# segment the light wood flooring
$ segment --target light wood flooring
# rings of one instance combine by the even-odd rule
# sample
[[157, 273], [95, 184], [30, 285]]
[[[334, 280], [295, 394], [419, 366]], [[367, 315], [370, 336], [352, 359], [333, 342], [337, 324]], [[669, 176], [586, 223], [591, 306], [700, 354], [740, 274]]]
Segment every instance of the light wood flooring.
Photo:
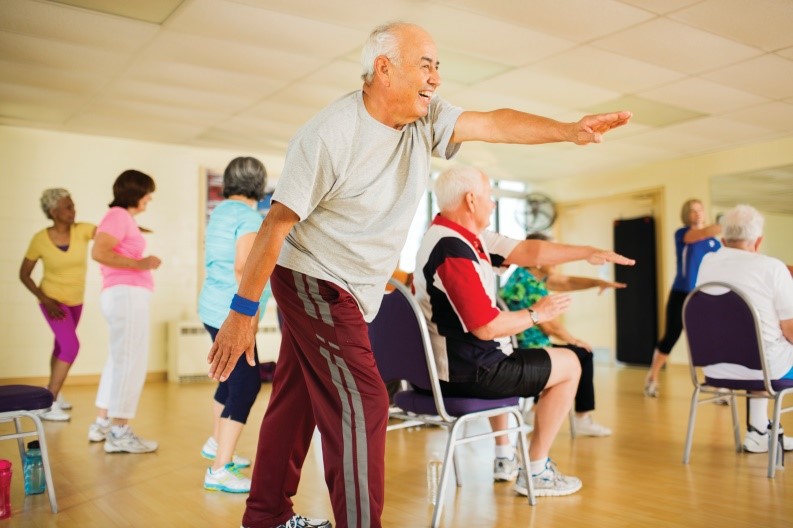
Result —
[[[701, 407], [690, 466], [681, 463], [691, 386], [686, 368], [675, 365], [662, 374], [660, 400], [646, 399], [640, 394], [644, 369], [598, 365], [596, 375], [597, 419], [615, 430], [611, 438], [571, 438], [565, 424], [551, 452], [561, 471], [581, 477], [585, 487], [572, 497], [540, 498], [534, 508], [513, 493], [510, 483], [492, 483], [492, 440], [462, 446], [463, 487], [449, 490], [443, 521], [445, 527], [549, 527], [572, 528], [659, 527], [793, 527], [793, 456], [788, 457], [791, 467], [771, 479], [765, 477], [766, 456], [733, 452], [729, 408], [712, 405]], [[0, 442], [0, 458], [10, 459], [14, 465], [12, 518], [0, 522], [0, 527], [238, 527], [246, 496], [204, 491], [202, 481], [207, 462], [198, 454], [209, 433], [212, 383], [180, 385], [154, 381], [145, 387], [134, 429], [141, 437], [159, 440], [161, 449], [149, 455], [105, 454], [101, 444], [88, 444], [87, 427], [94, 417], [94, 386], [66, 386], [65, 395], [74, 405], [71, 423], [46, 423], [60, 513], [51, 515], [46, 495], [23, 496], [22, 473], [15, 441]], [[425, 465], [430, 454], [443, 451], [446, 432], [436, 427], [389, 432], [387, 440], [386, 495], [383, 524], [388, 527], [428, 527], [432, 512], [427, 499]], [[306, 516], [333, 517], [322, 474], [321, 452], [316, 440], [306, 461], [295, 509]], [[264, 385], [238, 449], [242, 455], [253, 455], [270, 386]], [[787, 415], [782, 423], [793, 433], [793, 416]], [[744, 418], [743, 401], [738, 415]]]

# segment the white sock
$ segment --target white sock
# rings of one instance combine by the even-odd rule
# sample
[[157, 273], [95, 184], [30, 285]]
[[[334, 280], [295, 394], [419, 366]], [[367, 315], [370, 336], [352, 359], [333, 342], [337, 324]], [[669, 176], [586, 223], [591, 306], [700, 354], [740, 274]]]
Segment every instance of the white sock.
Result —
[[548, 457], [538, 460], [529, 462], [530, 470], [532, 476], [538, 475], [540, 473], [544, 470], [549, 459]]
[[503, 445], [495, 444], [495, 458], [507, 458], [512, 459], [514, 456], [514, 450], [513, 446], [509, 444]]
[[117, 438], [122, 436], [126, 433], [128, 429], [128, 425], [124, 425], [120, 426], [114, 424], [111, 428], [111, 433]]
[[762, 434], [766, 432], [769, 421], [767, 406], [768, 398], [750, 398], [748, 402], [749, 408], [749, 424]]
[[108, 427], [110, 424], [110, 420], [109, 418], [105, 418], [97, 417], [96, 419], [96, 423], [100, 425], [102, 427]]

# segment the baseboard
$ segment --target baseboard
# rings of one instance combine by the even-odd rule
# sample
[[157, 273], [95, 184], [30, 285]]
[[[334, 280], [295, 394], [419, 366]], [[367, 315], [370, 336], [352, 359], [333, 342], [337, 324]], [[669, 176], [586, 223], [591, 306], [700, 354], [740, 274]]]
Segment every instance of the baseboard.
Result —
[[[0, 378], [0, 385], [7, 385], [18, 384], [40, 386], [46, 386], [50, 378], [41, 376], [39, 377], [27, 377], [5, 378]], [[100, 374], [87, 374], [85, 375], [69, 375], [66, 380], [64, 386], [78, 386], [99, 385]], [[162, 382], [167, 380], [167, 371], [151, 371], [146, 373], [146, 382]]]

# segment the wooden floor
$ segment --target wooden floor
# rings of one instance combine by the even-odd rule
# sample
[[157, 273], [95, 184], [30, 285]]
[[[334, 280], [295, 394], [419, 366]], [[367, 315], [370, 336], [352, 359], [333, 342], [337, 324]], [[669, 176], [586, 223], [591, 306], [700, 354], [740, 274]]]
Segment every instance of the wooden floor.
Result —
[[[571, 439], [565, 425], [551, 452], [561, 470], [580, 477], [585, 485], [579, 493], [568, 497], [540, 498], [534, 508], [513, 493], [510, 483], [492, 483], [492, 443], [488, 441], [462, 446], [464, 486], [450, 491], [443, 519], [445, 527], [477, 527], [506, 526], [580, 528], [651, 527], [793, 527], [793, 469], [779, 472], [774, 480], [765, 477], [766, 456], [735, 453], [732, 445], [729, 409], [710, 405], [701, 408], [690, 466], [681, 464], [690, 389], [687, 369], [674, 366], [662, 375], [660, 400], [645, 399], [640, 392], [643, 369], [597, 366], [598, 419], [614, 429], [613, 437]], [[209, 432], [212, 384], [173, 385], [163, 382], [146, 385], [134, 428], [142, 436], [160, 441], [160, 451], [147, 455], [105, 454], [101, 444], [89, 444], [85, 435], [93, 414], [94, 387], [67, 387], [65, 394], [74, 405], [71, 423], [45, 423], [60, 511], [51, 515], [46, 495], [23, 496], [22, 473], [15, 442], [0, 442], [0, 458], [10, 459], [14, 465], [12, 518], [0, 522], [0, 528], [11, 527], [238, 527], [246, 496], [204, 491], [201, 481], [207, 464], [198, 453]], [[428, 527], [432, 511], [427, 502], [425, 467], [430, 454], [444, 451], [445, 431], [434, 427], [390, 432], [387, 440], [386, 495], [383, 524], [389, 527]], [[295, 509], [306, 516], [333, 517], [322, 475], [321, 451], [317, 440], [308, 456]], [[243, 455], [254, 454], [259, 424], [270, 389], [265, 384], [238, 450]], [[788, 415], [783, 423], [793, 432], [793, 416]]]

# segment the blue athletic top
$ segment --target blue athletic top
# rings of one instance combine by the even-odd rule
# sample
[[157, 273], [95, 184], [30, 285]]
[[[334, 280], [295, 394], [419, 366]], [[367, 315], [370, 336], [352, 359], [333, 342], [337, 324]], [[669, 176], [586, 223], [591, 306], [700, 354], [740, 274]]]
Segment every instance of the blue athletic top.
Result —
[[691, 227], [685, 226], [675, 231], [676, 263], [676, 275], [671, 290], [688, 293], [696, 286], [698, 271], [703, 258], [708, 253], [717, 251], [721, 246], [717, 239], [713, 238], [706, 238], [690, 244], [684, 243], [684, 237]]
[[[234, 263], [237, 241], [241, 236], [258, 231], [263, 219], [261, 215], [251, 207], [237, 200], [224, 200], [212, 212], [206, 228], [205, 241], [205, 279], [199, 298], [198, 311], [201, 322], [219, 329], [228, 314], [231, 301], [239, 287], [234, 272]], [[261, 305], [259, 319], [263, 314], [265, 305], [270, 296], [269, 281], [260, 299]]]

